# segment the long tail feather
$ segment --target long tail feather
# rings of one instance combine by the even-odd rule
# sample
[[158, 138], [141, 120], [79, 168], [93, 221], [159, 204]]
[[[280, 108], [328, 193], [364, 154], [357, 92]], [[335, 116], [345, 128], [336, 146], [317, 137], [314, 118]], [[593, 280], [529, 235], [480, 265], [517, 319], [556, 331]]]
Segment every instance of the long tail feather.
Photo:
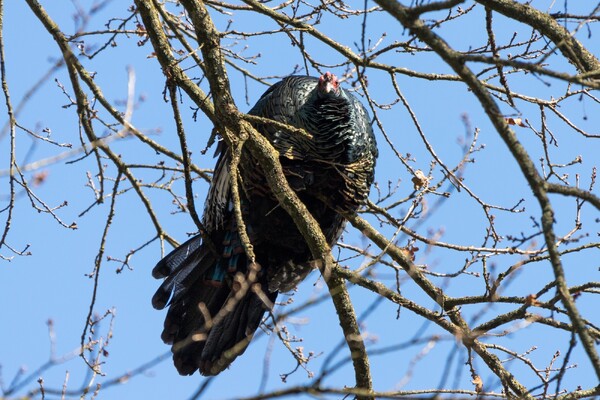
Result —
[[173, 359], [178, 372], [183, 375], [190, 375], [199, 370], [204, 375], [215, 375], [225, 369], [236, 357], [244, 352], [259, 325], [266, 310], [271, 308], [278, 292], [268, 292], [267, 273], [261, 273], [259, 266], [249, 269], [247, 260], [240, 242], [236, 224], [232, 221], [227, 230], [215, 236], [223, 238], [217, 244], [221, 247], [222, 257], [217, 257], [197, 237], [191, 239], [165, 257], [154, 269], [154, 276], [166, 278], [153, 296], [152, 303], [155, 308], [161, 309], [169, 305], [161, 337], [164, 342], [172, 345]]
[[181, 245], [172, 251], [160, 261], [155, 266], [152, 271], [152, 276], [157, 279], [164, 278], [172, 274], [180, 267], [181, 267], [184, 261], [188, 260], [191, 254], [197, 250], [201, 246], [202, 242], [201, 236], [198, 235], [191, 238]]
[[[156, 271], [161, 269], [161, 273], [170, 270], [165, 279], [155, 293], [152, 299], [152, 304], [155, 309], [163, 309], [168, 303], [184, 293], [191, 283], [195, 282], [199, 276], [205, 273], [216, 261], [216, 257], [202, 247], [193, 248], [197, 243], [196, 238], [193, 238], [166, 256], [154, 269]], [[186, 258], [182, 258], [184, 254], [188, 254]], [[181, 247], [186, 247], [182, 250], [181, 251]], [[193, 242], [188, 246], [191, 241]]]

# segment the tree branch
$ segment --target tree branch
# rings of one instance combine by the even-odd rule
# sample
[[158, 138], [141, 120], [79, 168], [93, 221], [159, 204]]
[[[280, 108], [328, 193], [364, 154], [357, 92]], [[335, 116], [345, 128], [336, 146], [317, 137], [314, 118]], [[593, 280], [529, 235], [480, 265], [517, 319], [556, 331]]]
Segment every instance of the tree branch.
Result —
[[[261, 165], [273, 193], [284, 209], [289, 213], [307, 242], [314, 258], [324, 260], [321, 271], [327, 284], [339, 317], [353, 360], [355, 371], [357, 388], [372, 390], [372, 386], [367, 354], [343, 280], [330, 274], [333, 261], [328, 244], [317, 223], [287, 183], [276, 152], [266, 139], [244, 120], [237, 108], [231, 95], [224, 60], [220, 45], [220, 38], [203, 3], [195, 0], [184, 0], [182, 3], [192, 20], [202, 52], [205, 72], [210, 85], [214, 106], [207, 106], [204, 102], [205, 96], [199, 97], [199, 90], [184, 89], [191, 99], [203, 109], [214, 113], [211, 119], [229, 146], [234, 148], [239, 140], [246, 140], [248, 149]], [[165, 71], [173, 71], [169, 76], [177, 76], [177, 82], [189, 82], [169, 56], [169, 47], [158, 19], [158, 13], [150, 1], [135, 0], [160, 62]]]
[[551, 203], [548, 199], [544, 181], [537, 171], [528, 153], [508, 125], [493, 98], [471, 70], [466, 66], [465, 61], [461, 54], [450, 48], [444, 40], [429, 29], [421, 20], [411, 18], [405, 7], [396, 2], [389, 0], [376, 0], [376, 2], [392, 15], [405, 27], [415, 33], [420, 40], [427, 44], [460, 76], [473, 92], [479, 101], [497, 131], [506, 144], [524, 175], [540, 205], [542, 212], [542, 226], [547, 247], [557, 283], [557, 289], [581, 340], [585, 350], [598, 377], [600, 380], [600, 360], [593, 341], [568, 290], [560, 255], [556, 246], [556, 239], [553, 228], [554, 220], [554, 212]]
[[535, 29], [554, 42], [565, 58], [575, 66], [579, 72], [583, 73], [590, 72], [595, 72], [590, 78], [600, 78], [600, 61], [591, 53], [564, 27], [548, 14], [540, 11], [529, 5], [510, 0], [475, 0], [479, 3], [510, 18], [524, 23]]

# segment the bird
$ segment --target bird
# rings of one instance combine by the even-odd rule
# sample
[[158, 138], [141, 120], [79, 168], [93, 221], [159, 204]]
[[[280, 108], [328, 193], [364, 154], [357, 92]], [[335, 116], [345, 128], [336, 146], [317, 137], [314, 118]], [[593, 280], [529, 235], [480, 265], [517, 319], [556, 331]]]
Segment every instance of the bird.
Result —
[[[239, 165], [240, 208], [244, 227], [256, 258], [252, 263], [246, 254], [235, 213], [231, 189], [230, 163], [233, 154], [226, 144], [220, 140], [216, 153], [218, 157], [205, 203], [200, 233], [176, 248], [157, 263], [152, 272], [154, 278], [164, 280], [152, 298], [154, 309], [168, 308], [161, 337], [166, 344], [170, 344], [175, 366], [180, 375], [191, 375], [198, 371], [205, 376], [218, 375], [245, 351], [266, 312], [271, 311], [278, 294], [292, 291], [317, 266], [302, 235], [291, 218], [278, 202], [268, 184], [261, 166], [249, 151], [243, 150]], [[263, 118], [251, 125], [268, 140], [277, 152], [287, 181], [319, 225], [330, 246], [334, 246], [342, 233], [346, 222], [343, 215], [355, 213], [366, 202], [373, 179], [378, 150], [369, 114], [357, 97], [342, 87], [336, 75], [327, 72], [318, 77], [296, 75], [289, 76], [270, 86], [247, 114]], [[299, 129], [284, 129], [283, 124]], [[308, 134], [298, 133], [301, 128]]]

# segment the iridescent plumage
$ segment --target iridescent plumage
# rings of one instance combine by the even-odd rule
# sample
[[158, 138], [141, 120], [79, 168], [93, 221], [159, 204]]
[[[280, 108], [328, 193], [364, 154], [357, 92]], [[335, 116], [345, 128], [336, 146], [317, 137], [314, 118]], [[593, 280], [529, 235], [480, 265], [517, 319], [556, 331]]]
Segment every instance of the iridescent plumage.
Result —
[[[164, 341], [172, 345], [174, 363], [181, 375], [191, 375], [198, 369], [204, 375], [217, 375], [244, 351], [267, 310], [271, 308], [278, 294], [293, 289], [313, 268], [311, 253], [291, 218], [280, 206], [272, 194], [259, 164], [247, 151], [243, 152], [240, 164], [241, 203], [243, 216], [259, 269], [250, 269], [239, 235], [231, 198], [229, 168], [231, 152], [220, 143], [219, 156], [205, 205], [203, 223], [216, 252], [198, 236], [191, 238], [160, 261], [153, 270], [153, 277], [165, 279], [153, 298], [154, 308], [169, 307], [162, 335]], [[318, 222], [330, 245], [335, 245], [346, 223], [340, 212], [355, 212], [366, 200], [374, 175], [377, 148], [367, 111], [351, 93], [341, 88], [335, 75], [327, 73], [318, 78], [303, 76], [291, 76], [271, 86], [248, 113], [301, 128], [312, 135], [312, 139], [267, 123], [254, 125], [278, 150], [282, 166], [289, 183]], [[235, 274], [253, 274], [254, 287], [240, 291], [240, 281]]]

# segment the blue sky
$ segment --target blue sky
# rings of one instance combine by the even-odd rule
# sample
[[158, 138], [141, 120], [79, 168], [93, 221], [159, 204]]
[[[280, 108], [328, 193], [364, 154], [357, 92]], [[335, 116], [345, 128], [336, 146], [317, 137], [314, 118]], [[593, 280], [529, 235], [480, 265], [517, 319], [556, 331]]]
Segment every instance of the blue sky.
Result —
[[[4, 329], [0, 330], [1, 377], [6, 388], [22, 366], [32, 378], [17, 395], [37, 387], [35, 370], [48, 361], [51, 349], [46, 322], [53, 320], [56, 357], [78, 348], [92, 294], [93, 280], [85, 275], [92, 272], [108, 210], [108, 202], [79, 216], [94, 201], [86, 173], [94, 174], [98, 168], [92, 157], [73, 163], [60, 162], [25, 174], [49, 173], [44, 183], [33, 189], [50, 207], [69, 202], [56, 213], [67, 225], [76, 221], [78, 230], [63, 229], [51, 216], [34, 211], [25, 195], [18, 198], [8, 242], [18, 250], [27, 246], [32, 255], [0, 262], [0, 299]], [[501, 235], [533, 232], [531, 216], [538, 218], [539, 209], [516, 165], [471, 94], [459, 83], [429, 81], [398, 75], [398, 82], [436, 153], [451, 167], [463, 157], [459, 140], [479, 128], [479, 144], [485, 145], [465, 171], [465, 183], [485, 202], [511, 208], [523, 197], [525, 210], [518, 214], [493, 211]], [[95, 378], [94, 385], [121, 375], [169, 351], [159, 338], [165, 313], [153, 310], [149, 301], [158, 284], [149, 273], [161, 254], [156, 242], [134, 255], [130, 268], [117, 275], [118, 262], [102, 261], [95, 313], [113, 312], [97, 328], [98, 337], [110, 341], [102, 369], [107, 376]], [[179, 149], [169, 105], [163, 101], [164, 78], [149, 44], [137, 46], [138, 37], [116, 39], [119, 45], [83, 62], [110, 101], [121, 105], [127, 97], [127, 66], [135, 71], [137, 103], [131, 123], [163, 145]], [[448, 381], [470, 389], [468, 368], [458, 375], [466, 353], [460, 350], [452, 360], [446, 357], [457, 345], [453, 338], [443, 337], [441, 341], [370, 357], [376, 390], [424, 389], [438, 386], [446, 364], [451, 365]], [[23, 1], [5, 3], [4, 30], [7, 77], [14, 106], [58, 58], [57, 47]], [[258, 392], [265, 367], [270, 371], [265, 389], [284, 388], [309, 381], [306, 371], [298, 370], [283, 384], [278, 375], [294, 370], [294, 361], [279, 342], [260, 334], [243, 356], [211, 383], [206, 398], [233, 398]], [[54, 141], [79, 145], [76, 111], [58, 85], [71, 88], [64, 68], [38, 90], [17, 118], [20, 124], [37, 132], [49, 127]], [[422, 234], [443, 231], [442, 241], [478, 247], [487, 227], [484, 213], [472, 198], [462, 190], [428, 211], [421, 221], [410, 222]], [[99, 398], [187, 398], [205, 381], [201, 376], [179, 377], [168, 358], [142, 375], [100, 392]], [[296, 315], [288, 324], [291, 332], [304, 340], [299, 345], [320, 355], [307, 366], [317, 374], [328, 356], [347, 357], [345, 346], [336, 356], [332, 350], [342, 337], [331, 302], [327, 300]], [[369, 349], [374, 350], [443, 332], [404, 309], [396, 319], [397, 306], [382, 301], [363, 323]], [[128, 252], [154, 237], [153, 226], [134, 192], [121, 194], [107, 242], [106, 256], [123, 259]], [[588, 187], [599, 149], [598, 142], [580, 137], [551, 114], [547, 117], [560, 146], [549, 150], [555, 163], [563, 164], [582, 154], [583, 162], [569, 170], [571, 182], [575, 171], [581, 175], [581, 187]], [[257, 65], [247, 66], [260, 75], [286, 74], [302, 63], [297, 50], [282, 36], [251, 39], [244, 55], [260, 54]], [[547, 366], [556, 350], [565, 351], [569, 335], [559, 335], [533, 324], [495, 341], [522, 353], [538, 347], [527, 356], [538, 366]], [[412, 168], [427, 171], [431, 158], [404, 108], [398, 105], [380, 114], [390, 138], [402, 154], [412, 154]], [[486, 43], [481, 7], [465, 18], [450, 22], [440, 33], [458, 50]], [[412, 193], [411, 178], [377, 130], [381, 156], [377, 168], [377, 181], [382, 189], [399, 181], [397, 199]], [[178, 213], [166, 193], [148, 189], [154, 208], [167, 231], [181, 242], [196, 228], [187, 214]], [[193, 121], [189, 102], [184, 98], [183, 114], [194, 162], [205, 168], [213, 167], [212, 150], [201, 156], [212, 127], [203, 116]], [[90, 380], [79, 356], [42, 372], [45, 387], [61, 389], [68, 370], [68, 389], [76, 389]], [[570, 286], [598, 279], [598, 248], [563, 258]], [[524, 268], [503, 294], [523, 296], [538, 290], [551, 279], [550, 265], [536, 262]], [[460, 270], [466, 254], [420, 246], [416, 261], [440, 273]], [[573, 98], [562, 104], [561, 111], [584, 129], [597, 134], [600, 115], [593, 100]], [[513, 90], [546, 98], [559, 97], [566, 89], [565, 83], [526, 76], [510, 77]], [[318, 28], [353, 49], [360, 40], [360, 17], [344, 21], [326, 17]], [[383, 61], [424, 72], [451, 73], [435, 55], [399, 53], [387, 56]], [[65, 149], [34, 141], [19, 129], [17, 139], [19, 164], [55, 156]], [[408, 37], [397, 22], [378, 12], [369, 17], [368, 34], [377, 39], [385, 32], [382, 46]], [[129, 162], [154, 163], [165, 160], [132, 138], [113, 143], [113, 149]], [[464, 275], [458, 278], [433, 280], [451, 295], [483, 294], [482, 279]], [[233, 93], [240, 110], [248, 110], [266, 87], [248, 82], [248, 105], [242, 75], [230, 69]], [[563, 235], [571, 229], [576, 211], [573, 200], [552, 196], [557, 212], [556, 234]], [[73, 1], [41, 2], [65, 32], [73, 32]], [[369, 71], [369, 92], [380, 103], [392, 102], [395, 97], [386, 73]], [[566, 374], [565, 387], [593, 385], [593, 372], [578, 349], [572, 356], [578, 376]], [[295, 304], [324, 294], [324, 284], [314, 272], [294, 295]], [[125, 15], [130, 3], [113, 1], [90, 21], [90, 30], [101, 29], [110, 16]], [[539, 108], [520, 102], [516, 110], [501, 104], [506, 115], [529, 119], [533, 126], [539, 126]], [[530, 129], [514, 127], [535, 161], [544, 154], [538, 139]], [[349, 289], [359, 315], [365, 313], [377, 298], [370, 293], [355, 287]], [[353, 374], [347, 363], [324, 382], [328, 386], [352, 385]], [[428, 307], [434, 307], [413, 283], [403, 279], [401, 294]], [[586, 230], [598, 232], [597, 211], [585, 204], [580, 213]], [[488, 309], [464, 307], [465, 316], [490, 315], [515, 308], [496, 303]], [[243, 13], [235, 16], [232, 29], [255, 30], [256, 18]], [[497, 42], [506, 41], [516, 29], [497, 16]], [[491, 259], [489, 267], [501, 271], [520, 259], [516, 255]], [[314, 53], [322, 62], [339, 63], [342, 58], [317, 44]], [[535, 380], [530, 370], [515, 361], [510, 368], [528, 385]], [[381, 265], [374, 270], [375, 278], [393, 286], [394, 272]], [[593, 53], [600, 54], [599, 42], [582, 30], [579, 36]], [[475, 361], [489, 389], [500, 390], [480, 360]], [[578, 304], [585, 316], [593, 317], [593, 301], [585, 295]], [[351, 227], [344, 236], [347, 243], [361, 246], [365, 241]], [[556, 56], [548, 58], [551, 66], [574, 72]], [[196, 182], [197, 207], [204, 200], [206, 186]], [[1, 205], [5, 207], [8, 179], [2, 174]], [[229, 16], [215, 14], [218, 29], [226, 28]], [[0, 154], [8, 154], [8, 136], [0, 137]], [[102, 42], [101, 36], [84, 38], [88, 47]], [[138, 176], [149, 182], [158, 175], [141, 170]], [[571, 2], [572, 12], [590, 12], [584, 6]], [[364, 260], [355, 258], [345, 264], [356, 269]], [[524, 41], [530, 33], [521, 27], [517, 37]], [[9, 160], [1, 157], [0, 171], [5, 171]], [[174, 189], [183, 196], [182, 182], [175, 182]], [[431, 208], [439, 197], [429, 195], [427, 203]], [[533, 2], [543, 10], [552, 2]], [[107, 176], [115, 177], [114, 167], [107, 167]], [[239, 51], [246, 43], [229, 43]], [[398, 244], [405, 245], [408, 238], [400, 235]], [[88, 8], [92, 2], [82, 0], [81, 7]], [[98, 123], [97, 134], [107, 133]], [[442, 175], [436, 167], [434, 181]], [[395, 232], [385, 227], [388, 238]], [[406, 207], [395, 211], [401, 216]]]

